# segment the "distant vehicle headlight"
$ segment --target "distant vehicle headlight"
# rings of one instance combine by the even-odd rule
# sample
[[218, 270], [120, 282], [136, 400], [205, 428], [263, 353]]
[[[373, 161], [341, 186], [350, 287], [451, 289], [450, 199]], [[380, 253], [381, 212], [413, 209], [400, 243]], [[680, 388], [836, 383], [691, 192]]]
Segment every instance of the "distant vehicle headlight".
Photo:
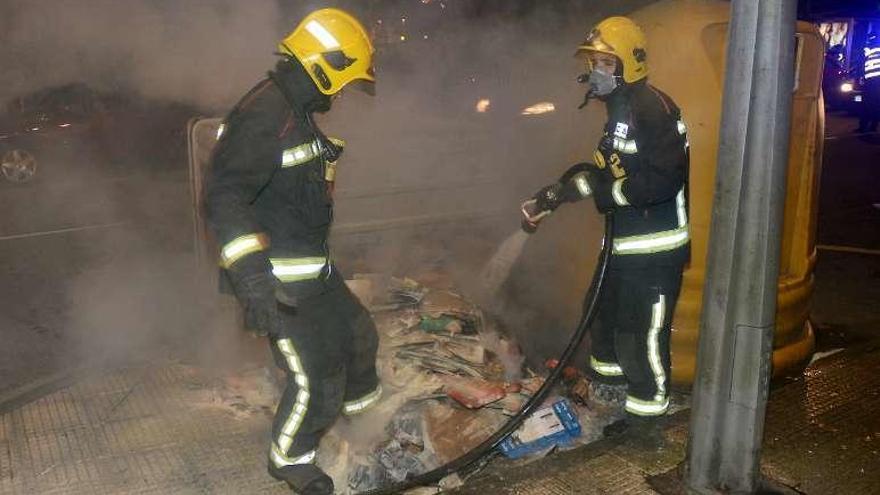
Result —
[[853, 91], [854, 87], [852, 82], [843, 82], [840, 87], [840, 91], [844, 93], [848, 93]]

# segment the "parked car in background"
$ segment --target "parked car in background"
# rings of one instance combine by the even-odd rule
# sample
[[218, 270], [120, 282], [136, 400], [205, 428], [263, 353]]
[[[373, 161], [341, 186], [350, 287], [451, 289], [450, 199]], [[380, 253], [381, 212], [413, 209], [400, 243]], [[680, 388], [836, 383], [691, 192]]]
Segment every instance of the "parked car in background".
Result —
[[862, 100], [861, 87], [858, 75], [846, 67], [844, 58], [839, 49], [830, 49], [826, 52], [823, 73], [822, 87], [825, 103], [828, 109], [857, 112]]
[[185, 163], [185, 130], [187, 120], [198, 112], [190, 106], [177, 103], [150, 100], [133, 94], [99, 91], [81, 83], [71, 83], [38, 90], [32, 93], [11, 98], [0, 118], [0, 173], [6, 181], [22, 183], [45, 177], [46, 181], [55, 178], [73, 179], [94, 176], [120, 175], [150, 170], [170, 170]]

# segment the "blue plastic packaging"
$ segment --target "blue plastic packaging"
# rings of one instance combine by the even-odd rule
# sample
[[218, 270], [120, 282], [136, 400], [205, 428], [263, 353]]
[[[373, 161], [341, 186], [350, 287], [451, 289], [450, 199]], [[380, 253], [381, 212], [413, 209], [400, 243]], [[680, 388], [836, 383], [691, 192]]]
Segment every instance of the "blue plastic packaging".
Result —
[[499, 449], [504, 455], [512, 459], [518, 459], [547, 449], [554, 446], [565, 446], [571, 443], [581, 435], [581, 426], [573, 408], [567, 400], [562, 399], [555, 402], [550, 406], [535, 411], [523, 424], [520, 428], [501, 442]]

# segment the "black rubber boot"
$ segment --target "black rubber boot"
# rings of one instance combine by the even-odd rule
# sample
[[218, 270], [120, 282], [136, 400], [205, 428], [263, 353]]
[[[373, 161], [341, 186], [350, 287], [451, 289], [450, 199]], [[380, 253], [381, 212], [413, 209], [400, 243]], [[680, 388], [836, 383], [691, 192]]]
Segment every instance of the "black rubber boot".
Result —
[[286, 466], [282, 468], [277, 468], [270, 464], [268, 469], [269, 473], [273, 478], [286, 482], [295, 493], [299, 495], [333, 495], [334, 491], [334, 485], [332, 479], [319, 468], [312, 464], [306, 464], [290, 466]]

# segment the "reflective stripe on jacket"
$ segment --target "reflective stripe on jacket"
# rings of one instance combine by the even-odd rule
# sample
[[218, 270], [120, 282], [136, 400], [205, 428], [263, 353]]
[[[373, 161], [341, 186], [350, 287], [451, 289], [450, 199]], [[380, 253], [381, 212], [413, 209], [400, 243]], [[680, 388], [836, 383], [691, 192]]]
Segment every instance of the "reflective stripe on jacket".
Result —
[[659, 260], [683, 264], [689, 257], [689, 232], [687, 183], [689, 163], [689, 146], [686, 124], [679, 109], [670, 97], [643, 81], [625, 86], [606, 100], [609, 119], [594, 158], [600, 173], [606, 175], [606, 183], [611, 190], [606, 193], [612, 202], [615, 224], [612, 266], [622, 266], [655, 263]]

